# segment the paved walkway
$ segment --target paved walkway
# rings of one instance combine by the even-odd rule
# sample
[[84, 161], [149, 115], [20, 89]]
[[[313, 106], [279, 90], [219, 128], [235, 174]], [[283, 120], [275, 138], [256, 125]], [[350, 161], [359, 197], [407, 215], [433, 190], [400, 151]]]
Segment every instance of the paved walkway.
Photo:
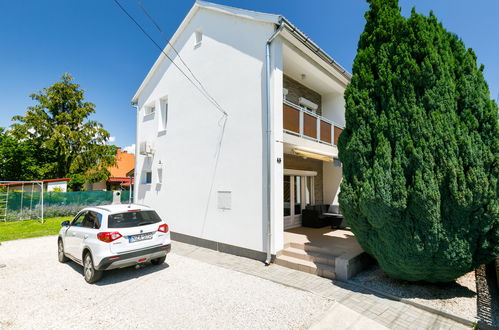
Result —
[[468, 327], [451, 319], [445, 318], [398, 301], [394, 301], [360, 288], [349, 283], [334, 281], [314, 275], [273, 264], [266, 268], [261, 262], [254, 260], [223, 253], [175, 241], [172, 245], [172, 252], [184, 256], [218, 266], [252, 275], [285, 285], [314, 293], [337, 302], [332, 308], [313, 324], [312, 329], [382, 329], [386, 328], [395, 329], [467, 329]]

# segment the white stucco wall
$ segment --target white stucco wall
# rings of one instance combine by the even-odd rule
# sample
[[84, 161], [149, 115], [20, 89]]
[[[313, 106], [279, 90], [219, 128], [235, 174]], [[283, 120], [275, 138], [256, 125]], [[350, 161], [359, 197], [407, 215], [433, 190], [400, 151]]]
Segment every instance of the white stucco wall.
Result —
[[344, 93], [329, 93], [322, 96], [322, 112], [323, 116], [333, 121], [343, 127], [345, 126], [345, 108]]
[[338, 195], [340, 191], [340, 187], [342, 176], [342, 167], [336, 167], [331, 163], [327, 162], [323, 162], [323, 183], [324, 181], [323, 190], [323, 196], [325, 204], [334, 204], [338, 205]]
[[[266, 236], [263, 205], [265, 193], [263, 174], [266, 165], [264, 161], [264, 121], [262, 109], [264, 102], [264, 70], [265, 42], [275, 29], [270, 23], [259, 23], [204, 9], [200, 9], [187, 26], [175, 45], [184, 60], [210, 93], [229, 114], [224, 129], [222, 116], [211, 103], [206, 100], [168, 60], [164, 61], [138, 98], [138, 121], [137, 146], [144, 140], [154, 143], [155, 153], [151, 159], [141, 155], [136, 156], [137, 202], [151, 205], [166, 219], [172, 231], [265, 252]], [[168, 97], [168, 120], [166, 132], [158, 132], [160, 99]], [[217, 191], [231, 191], [231, 209], [226, 211], [217, 208]], [[203, 34], [201, 47], [195, 47], [195, 30], [201, 30]], [[144, 106], [156, 106], [155, 115], [144, 116]], [[152, 170], [152, 184], [144, 184], [144, 172]], [[162, 172], [157, 170], [157, 163], [164, 163]]]

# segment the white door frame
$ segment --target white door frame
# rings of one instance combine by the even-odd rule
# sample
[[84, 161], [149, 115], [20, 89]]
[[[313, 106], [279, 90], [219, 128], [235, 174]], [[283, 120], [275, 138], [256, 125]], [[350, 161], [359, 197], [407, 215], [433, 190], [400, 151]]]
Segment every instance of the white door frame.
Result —
[[[314, 190], [315, 178], [314, 178], [317, 174], [317, 172], [313, 171], [294, 170], [290, 169], [284, 169], [284, 176], [290, 176], [290, 216], [283, 216], [284, 229], [288, 229], [300, 226], [301, 222], [301, 214], [295, 214], [295, 181], [297, 176], [301, 177], [300, 178], [300, 188], [301, 210], [305, 209], [306, 205], [306, 187], [307, 189], [306, 180], [307, 176], [311, 180], [310, 185], [311, 189], [310, 194], [310, 204], [315, 204], [315, 195]], [[289, 223], [294, 224], [286, 226], [286, 222]]]

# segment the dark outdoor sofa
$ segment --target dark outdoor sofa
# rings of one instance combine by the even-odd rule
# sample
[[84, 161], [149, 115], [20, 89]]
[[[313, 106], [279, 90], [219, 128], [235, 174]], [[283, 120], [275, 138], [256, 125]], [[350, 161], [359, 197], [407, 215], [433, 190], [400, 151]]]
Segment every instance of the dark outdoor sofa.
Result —
[[330, 226], [333, 228], [337, 228], [342, 224], [343, 216], [339, 213], [328, 212], [333, 210], [331, 206], [326, 204], [322, 204], [320, 205], [307, 205], [305, 209], [302, 212], [302, 226], [305, 227], [320, 228], [326, 226]]

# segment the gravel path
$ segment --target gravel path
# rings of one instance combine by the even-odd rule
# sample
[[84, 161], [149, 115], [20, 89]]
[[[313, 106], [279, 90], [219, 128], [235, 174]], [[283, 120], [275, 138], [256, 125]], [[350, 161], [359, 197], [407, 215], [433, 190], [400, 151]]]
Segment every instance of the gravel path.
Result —
[[276, 329], [305, 328], [332, 306], [334, 302], [316, 295], [249, 275], [207, 264], [171, 253], [167, 258], [167, 264], [160, 266], [149, 265], [139, 270], [131, 268], [109, 271], [97, 285], [89, 285], [83, 280], [81, 267], [72, 262], [61, 264], [57, 261], [55, 236], [5, 242], [0, 247], [0, 263], [8, 265], [0, 270], [0, 329], [53, 329], [70, 328], [74, 329], [105, 328], [135, 329], [168, 328], [234, 329], [243, 328]]
[[371, 267], [365, 271], [360, 273], [351, 280], [353, 282], [375, 290], [388, 293], [397, 297], [409, 300], [473, 321], [477, 321], [477, 294], [474, 271], [464, 275], [456, 280], [455, 282], [443, 284], [427, 284], [396, 280], [389, 277], [377, 265]]

